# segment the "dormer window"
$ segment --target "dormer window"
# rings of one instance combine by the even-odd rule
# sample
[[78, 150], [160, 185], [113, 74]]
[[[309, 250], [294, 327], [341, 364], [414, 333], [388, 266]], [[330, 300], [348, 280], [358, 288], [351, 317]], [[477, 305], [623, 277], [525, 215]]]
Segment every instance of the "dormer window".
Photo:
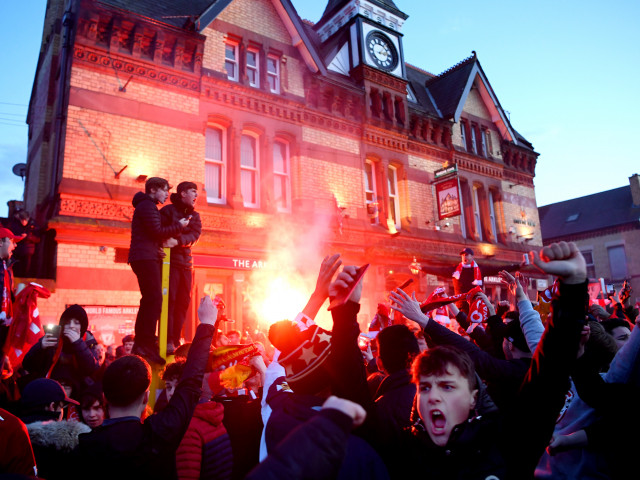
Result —
[[473, 153], [476, 154], [478, 153], [477, 146], [476, 131], [475, 127], [471, 126], [471, 144]]
[[464, 122], [460, 122], [460, 130], [461, 136], [462, 146], [464, 150], [467, 150], [467, 143], [466, 130], [466, 126]]

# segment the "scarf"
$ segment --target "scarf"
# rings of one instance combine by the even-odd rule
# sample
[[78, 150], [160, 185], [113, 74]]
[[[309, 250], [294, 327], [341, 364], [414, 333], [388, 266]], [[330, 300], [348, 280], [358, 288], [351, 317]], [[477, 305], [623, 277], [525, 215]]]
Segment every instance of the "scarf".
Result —
[[467, 265], [460, 262], [456, 268], [456, 269], [452, 275], [452, 277], [458, 280], [460, 279], [462, 268], [469, 268], [474, 267], [474, 280], [472, 284], [477, 286], [482, 285], [482, 278], [480, 270], [478, 264], [474, 261], [472, 265]]

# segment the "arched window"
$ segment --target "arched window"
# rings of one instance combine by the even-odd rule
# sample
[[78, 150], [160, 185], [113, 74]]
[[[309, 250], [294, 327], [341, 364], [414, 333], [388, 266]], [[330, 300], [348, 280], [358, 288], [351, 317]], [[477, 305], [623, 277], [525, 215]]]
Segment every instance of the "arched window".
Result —
[[240, 156], [241, 178], [241, 191], [244, 206], [256, 208], [260, 206], [260, 198], [259, 185], [260, 169], [258, 141], [259, 136], [249, 133], [243, 133], [241, 136]]
[[226, 204], [227, 162], [227, 143], [226, 138], [227, 129], [220, 126], [214, 125], [206, 129], [205, 136], [205, 188], [207, 196], [207, 202], [217, 204]]
[[280, 139], [275, 139], [273, 146], [273, 175], [274, 179], [273, 194], [276, 207], [279, 212], [291, 212], [291, 178], [290, 155], [290, 146], [288, 142]]

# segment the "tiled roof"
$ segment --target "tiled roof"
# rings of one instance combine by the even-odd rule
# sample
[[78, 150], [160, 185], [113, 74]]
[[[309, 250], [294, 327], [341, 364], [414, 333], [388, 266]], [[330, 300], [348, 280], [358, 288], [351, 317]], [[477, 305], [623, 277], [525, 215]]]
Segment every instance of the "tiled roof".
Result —
[[640, 206], [633, 207], [630, 185], [619, 188], [544, 206], [538, 208], [543, 239], [546, 241], [572, 235], [584, 233], [627, 224], [638, 224], [640, 217]]
[[466, 86], [473, 67], [476, 61], [476, 56], [474, 54], [441, 74], [429, 80], [426, 86], [430, 92], [436, 103], [439, 110], [444, 118], [453, 118], [457, 108], [460, 103], [462, 95]]
[[[399, 10], [398, 8], [392, 0], [369, 0], [370, 2], [379, 6], [404, 19], [409, 18], [406, 14]], [[329, 0], [325, 9], [322, 15], [321, 19], [325, 17], [325, 15], [330, 15], [336, 12], [340, 9], [351, 0]]]
[[[406, 69], [407, 79], [418, 103], [419, 109], [424, 111], [426, 113], [436, 117], [440, 116], [437, 109], [429, 95], [425, 87], [425, 83], [434, 77], [423, 70], [406, 63]], [[410, 102], [409, 106], [414, 106]]]
[[212, 5], [224, 0], [99, 0], [97, 3], [131, 12], [154, 20], [174, 26], [179, 28], [183, 28], [191, 24]]

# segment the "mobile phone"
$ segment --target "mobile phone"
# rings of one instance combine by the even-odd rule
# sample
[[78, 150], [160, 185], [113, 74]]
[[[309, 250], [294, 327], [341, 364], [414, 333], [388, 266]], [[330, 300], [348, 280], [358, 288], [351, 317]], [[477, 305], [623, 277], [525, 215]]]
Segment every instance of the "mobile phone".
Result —
[[365, 264], [357, 269], [355, 278], [350, 287], [340, 292], [331, 302], [327, 310], [331, 310], [346, 303], [349, 298], [355, 289], [358, 283], [362, 278], [364, 274], [369, 267], [370, 264]]
[[600, 277], [599, 280], [602, 296], [607, 291], [606, 288], [604, 278]]
[[54, 338], [58, 339], [60, 338], [61, 330], [61, 326], [57, 324], [45, 324], [44, 329], [45, 333], [54, 337]]
[[613, 293], [614, 291], [614, 286], [613, 284], [609, 284], [605, 287], [607, 288], [606, 292], [609, 293]]
[[524, 265], [529, 265], [530, 263], [530, 261], [529, 254], [525, 253], [524, 255], [523, 253], [523, 261]]
[[368, 346], [369, 346], [371, 339], [365, 335], [361, 334], [360, 334], [358, 338], [358, 343], [359, 347], [362, 351], [366, 351]]

